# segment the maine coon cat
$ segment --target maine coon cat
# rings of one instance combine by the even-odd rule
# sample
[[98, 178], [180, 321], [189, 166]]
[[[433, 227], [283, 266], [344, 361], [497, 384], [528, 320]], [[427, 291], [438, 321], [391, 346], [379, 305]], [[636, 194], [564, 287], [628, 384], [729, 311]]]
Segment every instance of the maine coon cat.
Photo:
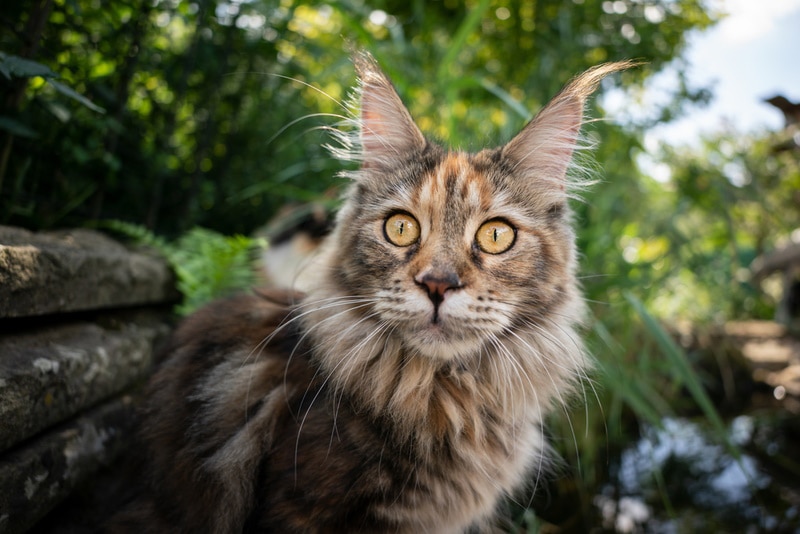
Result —
[[360, 81], [359, 133], [350, 155], [360, 160], [333, 229], [312, 266], [306, 295], [266, 290], [217, 302], [196, 313], [179, 327], [168, 347], [169, 355], [148, 385], [142, 433], [148, 460], [148, 494], [116, 526], [139, 532], [392, 532], [441, 533], [491, 530], [501, 501], [539, 473], [546, 461], [542, 419], [569, 396], [589, 365], [578, 332], [585, 308], [576, 278], [576, 254], [570, 214], [568, 169], [579, 138], [585, 100], [605, 75], [630, 66], [625, 63], [605, 64], [576, 77], [508, 144], [473, 154], [447, 150], [424, 138], [389, 81], [372, 58], [364, 53], [354, 58]]

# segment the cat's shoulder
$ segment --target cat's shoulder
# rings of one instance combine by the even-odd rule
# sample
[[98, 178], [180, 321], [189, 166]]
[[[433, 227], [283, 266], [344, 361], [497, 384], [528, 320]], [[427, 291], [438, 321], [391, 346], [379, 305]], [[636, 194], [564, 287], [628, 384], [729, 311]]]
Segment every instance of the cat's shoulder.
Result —
[[290, 334], [293, 329], [284, 328], [289, 321], [293, 308], [305, 297], [302, 293], [294, 291], [268, 288], [255, 288], [248, 292], [226, 297], [209, 303], [182, 320], [177, 327], [164, 351], [168, 355], [181, 348], [191, 351], [210, 346], [220, 347], [233, 345], [254, 347], [260, 343], [268, 336], [283, 338]]

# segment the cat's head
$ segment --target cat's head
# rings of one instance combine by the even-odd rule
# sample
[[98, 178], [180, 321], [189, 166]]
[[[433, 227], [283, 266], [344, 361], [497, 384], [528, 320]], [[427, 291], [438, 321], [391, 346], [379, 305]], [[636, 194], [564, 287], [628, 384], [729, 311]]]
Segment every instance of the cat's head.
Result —
[[480, 355], [485, 346], [499, 348], [504, 340], [521, 332], [552, 331], [555, 325], [572, 325], [580, 319], [582, 304], [576, 282], [574, 239], [569, 207], [569, 170], [583, 120], [584, 102], [605, 74], [627, 67], [627, 63], [600, 66], [575, 79], [506, 145], [474, 154], [448, 151], [424, 138], [390, 83], [372, 58], [362, 53], [355, 60], [361, 84], [359, 169], [339, 215], [332, 239], [331, 281], [339, 292], [355, 298], [364, 321], [372, 322], [411, 351], [440, 361]]

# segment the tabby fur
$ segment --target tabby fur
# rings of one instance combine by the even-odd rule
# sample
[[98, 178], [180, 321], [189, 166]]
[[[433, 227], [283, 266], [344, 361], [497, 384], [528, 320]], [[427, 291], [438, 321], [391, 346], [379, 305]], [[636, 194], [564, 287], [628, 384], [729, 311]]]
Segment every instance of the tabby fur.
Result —
[[[358, 54], [355, 61], [360, 81], [359, 137], [346, 153], [360, 160], [332, 231], [309, 268], [307, 294], [267, 289], [217, 302], [189, 317], [178, 329], [167, 348], [167, 358], [150, 382], [142, 415], [149, 490], [117, 523], [116, 529], [143, 532], [459, 532], [492, 530], [501, 501], [538, 476], [546, 463], [543, 419], [572, 395], [589, 365], [578, 331], [585, 311], [576, 276], [575, 239], [568, 202], [572, 190], [569, 170], [579, 138], [585, 100], [605, 75], [629, 66], [623, 62], [597, 67], [572, 80], [508, 145], [472, 154], [447, 150], [423, 137], [389, 81], [368, 54]], [[488, 254], [476, 237], [488, 220], [514, 232], [510, 249]], [[387, 217], [401, 213], [420, 234], [414, 243], [398, 247], [387, 233]]]

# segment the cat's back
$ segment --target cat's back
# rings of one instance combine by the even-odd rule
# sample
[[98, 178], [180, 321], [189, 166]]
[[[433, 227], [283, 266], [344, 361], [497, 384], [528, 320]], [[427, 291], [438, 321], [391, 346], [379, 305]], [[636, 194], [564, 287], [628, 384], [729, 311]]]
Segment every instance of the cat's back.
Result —
[[244, 529], [254, 496], [264, 489], [256, 487], [265, 457], [274, 448], [276, 435], [286, 434], [286, 426], [296, 426], [303, 397], [315, 389], [315, 377], [291, 317], [293, 306], [303, 295], [280, 291], [259, 291], [217, 301], [194, 313], [180, 324], [162, 351], [159, 366], [146, 388], [140, 415], [141, 422], [140, 437], [146, 464], [141, 468], [150, 475], [140, 499], [115, 521], [112, 531], [146, 531], [221, 532]]
[[290, 316], [292, 306], [302, 295], [278, 291], [259, 291], [216, 301], [191, 315], [180, 324], [162, 351], [161, 362], [145, 393], [147, 404], [144, 410], [145, 432], [150, 440], [168, 433], [165, 428], [154, 432], [153, 426], [176, 425], [195, 419], [197, 414], [216, 408], [215, 419], [206, 422], [208, 428], [221, 423], [218, 418], [228, 412], [239, 423], [243, 414], [282, 381], [288, 380], [291, 372], [303, 375], [297, 378], [306, 382], [308, 365], [300, 356], [294, 365], [288, 365], [290, 355], [297, 350], [297, 337]]
[[184, 320], [164, 349], [166, 356], [145, 389], [145, 403], [141, 411], [142, 470], [148, 477], [142, 495], [115, 519], [109, 530], [119, 533], [206, 532], [376, 532], [409, 530], [376, 512], [409, 481], [416, 466], [408, 457], [387, 458], [391, 449], [381, 428], [354, 411], [346, 396], [331, 390], [326, 376], [320, 373], [306, 344], [304, 331], [298, 326], [299, 294], [259, 292], [215, 302]]

